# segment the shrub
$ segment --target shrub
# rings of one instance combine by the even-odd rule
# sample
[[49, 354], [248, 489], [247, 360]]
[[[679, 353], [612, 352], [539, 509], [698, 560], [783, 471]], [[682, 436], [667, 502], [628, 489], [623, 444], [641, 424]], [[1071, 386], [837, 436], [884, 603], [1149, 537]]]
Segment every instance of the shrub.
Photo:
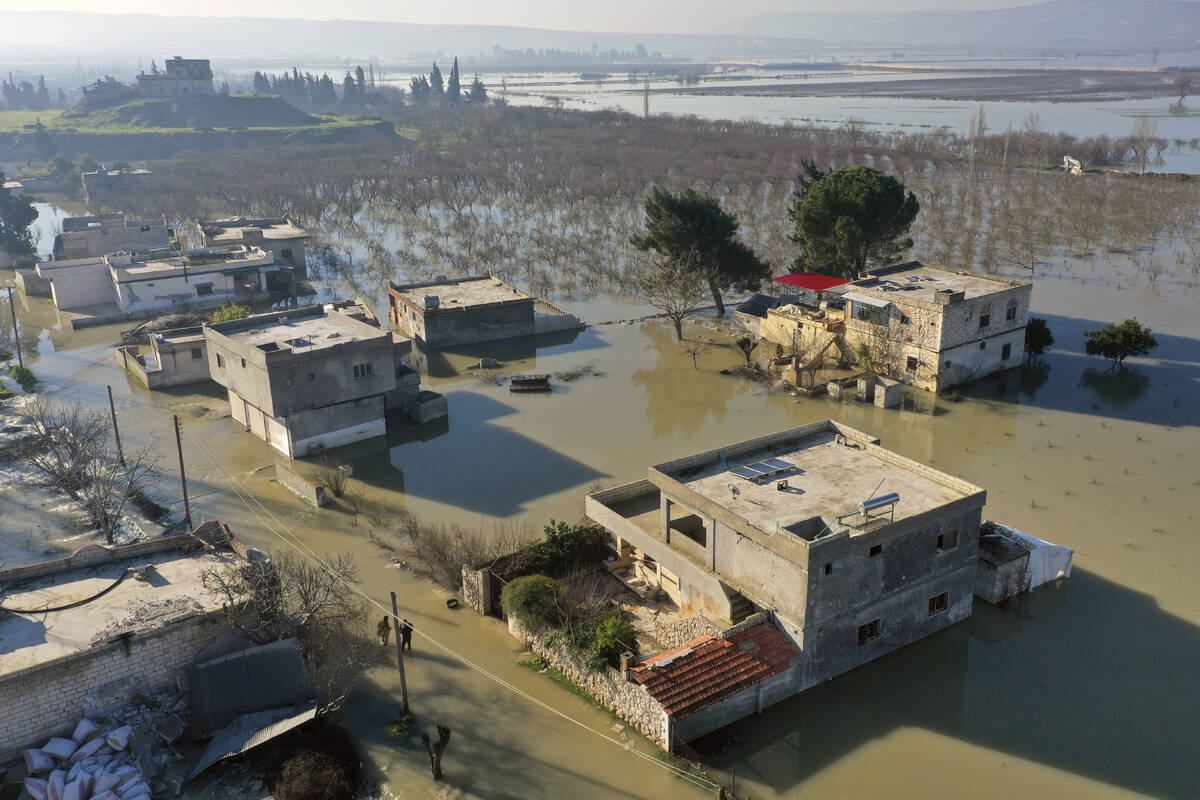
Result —
[[1136, 318], [1130, 318], [1119, 324], [1111, 324], [1101, 329], [1086, 332], [1085, 351], [1088, 355], [1100, 355], [1112, 361], [1114, 366], [1119, 366], [1128, 357], [1146, 355], [1158, 345], [1157, 339], [1151, 334], [1151, 329], [1140, 324]]
[[22, 387], [27, 392], [32, 392], [37, 383], [37, 379], [33, 372], [27, 367], [16, 365], [10, 366], [10, 374]]
[[247, 317], [250, 313], [250, 309], [248, 306], [239, 304], [229, 304], [218, 309], [212, 312], [209, 317], [209, 323], [217, 323], [241, 319]]
[[553, 520], [544, 527], [544, 539], [528, 548], [526, 569], [532, 573], [561, 577], [584, 561], [598, 558], [603, 544], [603, 535], [600, 529], [591, 525], [576, 525]]
[[280, 800], [353, 800], [357, 793], [356, 783], [349, 768], [331, 755], [321, 752], [306, 751], [293, 756], [284, 764], [280, 778], [274, 790], [274, 796]]
[[606, 665], [618, 667], [621, 654], [627, 651], [636, 652], [636, 633], [631, 624], [618, 613], [614, 613], [600, 622], [596, 627], [592, 648], [587, 659], [589, 668], [597, 670]]
[[1047, 322], [1044, 318], [1030, 317], [1027, 324], [1024, 349], [1029, 359], [1034, 359], [1044, 354], [1047, 349], [1054, 344], [1054, 337], [1048, 326]]
[[388, 723], [386, 730], [389, 735], [398, 738], [405, 738], [411, 733], [416, 723], [415, 717], [410, 712], [405, 712], [402, 716]]
[[531, 629], [538, 630], [557, 625], [560, 621], [562, 604], [564, 600], [564, 589], [560, 582], [547, 576], [534, 574], [515, 579], [504, 587], [501, 597], [501, 604], [505, 614]]

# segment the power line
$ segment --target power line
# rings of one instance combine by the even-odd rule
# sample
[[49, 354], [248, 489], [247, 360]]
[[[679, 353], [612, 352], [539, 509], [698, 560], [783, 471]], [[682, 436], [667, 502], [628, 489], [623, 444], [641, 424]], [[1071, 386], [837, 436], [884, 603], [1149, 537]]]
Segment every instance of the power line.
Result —
[[[202, 443], [185, 430], [185, 435], [188, 439], [225, 479], [248, 510], [266, 529], [335, 579], [389, 616], [392, 612], [356, 585], [337, 573], [313, 550], [298, 539], [294, 533], [224, 467]], [[605, 734], [551, 706], [507, 681], [426, 633], [418, 629], [414, 633], [474, 670], [542, 709], [551, 713], [699, 787], [715, 789], [719, 784], [677, 767]], [[286, 536], [269, 523], [254, 508], [250, 501], [257, 505], [262, 511], [287, 532]]]

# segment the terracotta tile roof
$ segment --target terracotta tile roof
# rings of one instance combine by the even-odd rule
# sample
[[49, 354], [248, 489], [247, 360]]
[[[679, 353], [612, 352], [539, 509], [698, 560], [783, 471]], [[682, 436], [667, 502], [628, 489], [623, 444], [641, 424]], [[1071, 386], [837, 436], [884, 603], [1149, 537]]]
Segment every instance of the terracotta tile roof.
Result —
[[706, 635], [675, 649], [659, 655], [633, 668], [633, 679], [645, 687], [650, 695], [673, 717], [686, 717], [748, 688], [783, 670], [799, 652], [782, 632], [769, 623], [750, 628], [725, 640]]

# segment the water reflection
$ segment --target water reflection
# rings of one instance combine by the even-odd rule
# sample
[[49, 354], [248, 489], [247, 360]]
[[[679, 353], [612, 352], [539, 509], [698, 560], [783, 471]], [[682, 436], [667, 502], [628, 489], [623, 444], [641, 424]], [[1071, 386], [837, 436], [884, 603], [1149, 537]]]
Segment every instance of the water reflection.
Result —
[[1150, 388], [1151, 380], [1140, 369], [1123, 367], [1112, 369], [1084, 369], [1080, 376], [1079, 386], [1090, 390], [1098, 397], [1117, 409], [1124, 410]]

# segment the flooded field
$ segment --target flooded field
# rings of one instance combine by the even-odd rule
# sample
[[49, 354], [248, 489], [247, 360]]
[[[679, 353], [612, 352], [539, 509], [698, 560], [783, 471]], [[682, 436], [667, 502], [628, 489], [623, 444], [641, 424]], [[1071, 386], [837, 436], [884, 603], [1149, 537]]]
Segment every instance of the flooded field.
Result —
[[[587, 489], [642, 478], [648, 464], [829, 416], [879, 436], [886, 446], [988, 488], [986, 515], [1077, 550], [1075, 575], [1060, 588], [1046, 587], [1004, 610], [977, 603], [973, 619], [810, 691], [700, 744], [741, 797], [964, 796], [1193, 796], [1200, 787], [1192, 681], [1200, 656], [1200, 598], [1192, 572], [1200, 557], [1195, 529], [1200, 482], [1200, 292], [1180, 282], [1148, 283], [1117, 257], [1099, 257], [1088, 268], [1038, 273], [1033, 312], [1048, 319], [1057, 341], [1042, 365], [971, 384], [958, 402], [914, 392], [897, 411], [823, 398], [795, 398], [719, 373], [742, 360], [725, 335], [700, 323], [684, 328], [687, 339], [712, 339], [695, 368], [665, 322], [599, 324], [563, 339], [508, 342], [420, 356], [426, 383], [449, 397], [449, 420], [420, 427], [394, 422], [388, 436], [339, 451], [378, 514], [381, 538], [399, 513], [488, 529], [504, 525], [536, 529], [552, 518], [576, 520]], [[419, 633], [407, 676], [413, 709], [421, 720], [451, 725], [444, 786], [430, 782], [424, 750], [397, 747], [384, 728], [397, 715], [399, 682], [393, 669], [374, 672], [346, 710], [352, 731], [378, 769], [387, 797], [712, 797], [713, 792], [647, 760], [657, 749], [610, 716], [516, 663], [520, 648], [498, 621], [444, 606], [447, 593], [399, 568], [367, 536], [376, 526], [339, 509], [314, 510], [273, 481], [273, 450], [234, 424], [218, 392], [148, 392], [121, 373], [111, 358], [119, 326], [70, 331], [42, 299], [22, 300], [18, 308], [33, 369], [54, 395], [106, 409], [105, 384], [112, 384], [126, 446], [155, 442], [163, 474], [153, 492], [180, 512], [170, 415], [180, 414], [194, 515], [227, 520], [242, 539], [275, 550], [289, 537], [318, 552], [350, 550], [361, 564], [364, 590], [384, 605], [392, 590]], [[1083, 331], [1133, 315], [1154, 329], [1160, 343], [1156, 352], [1118, 372], [1083, 354]], [[563, 373], [550, 396], [513, 395], [466, 367], [485, 356], [502, 362], [501, 371]], [[638, 317], [647, 310], [621, 297], [563, 301], [568, 310], [593, 323]], [[4, 535], [29, 539], [36, 516], [12, 490], [0, 497]]]

